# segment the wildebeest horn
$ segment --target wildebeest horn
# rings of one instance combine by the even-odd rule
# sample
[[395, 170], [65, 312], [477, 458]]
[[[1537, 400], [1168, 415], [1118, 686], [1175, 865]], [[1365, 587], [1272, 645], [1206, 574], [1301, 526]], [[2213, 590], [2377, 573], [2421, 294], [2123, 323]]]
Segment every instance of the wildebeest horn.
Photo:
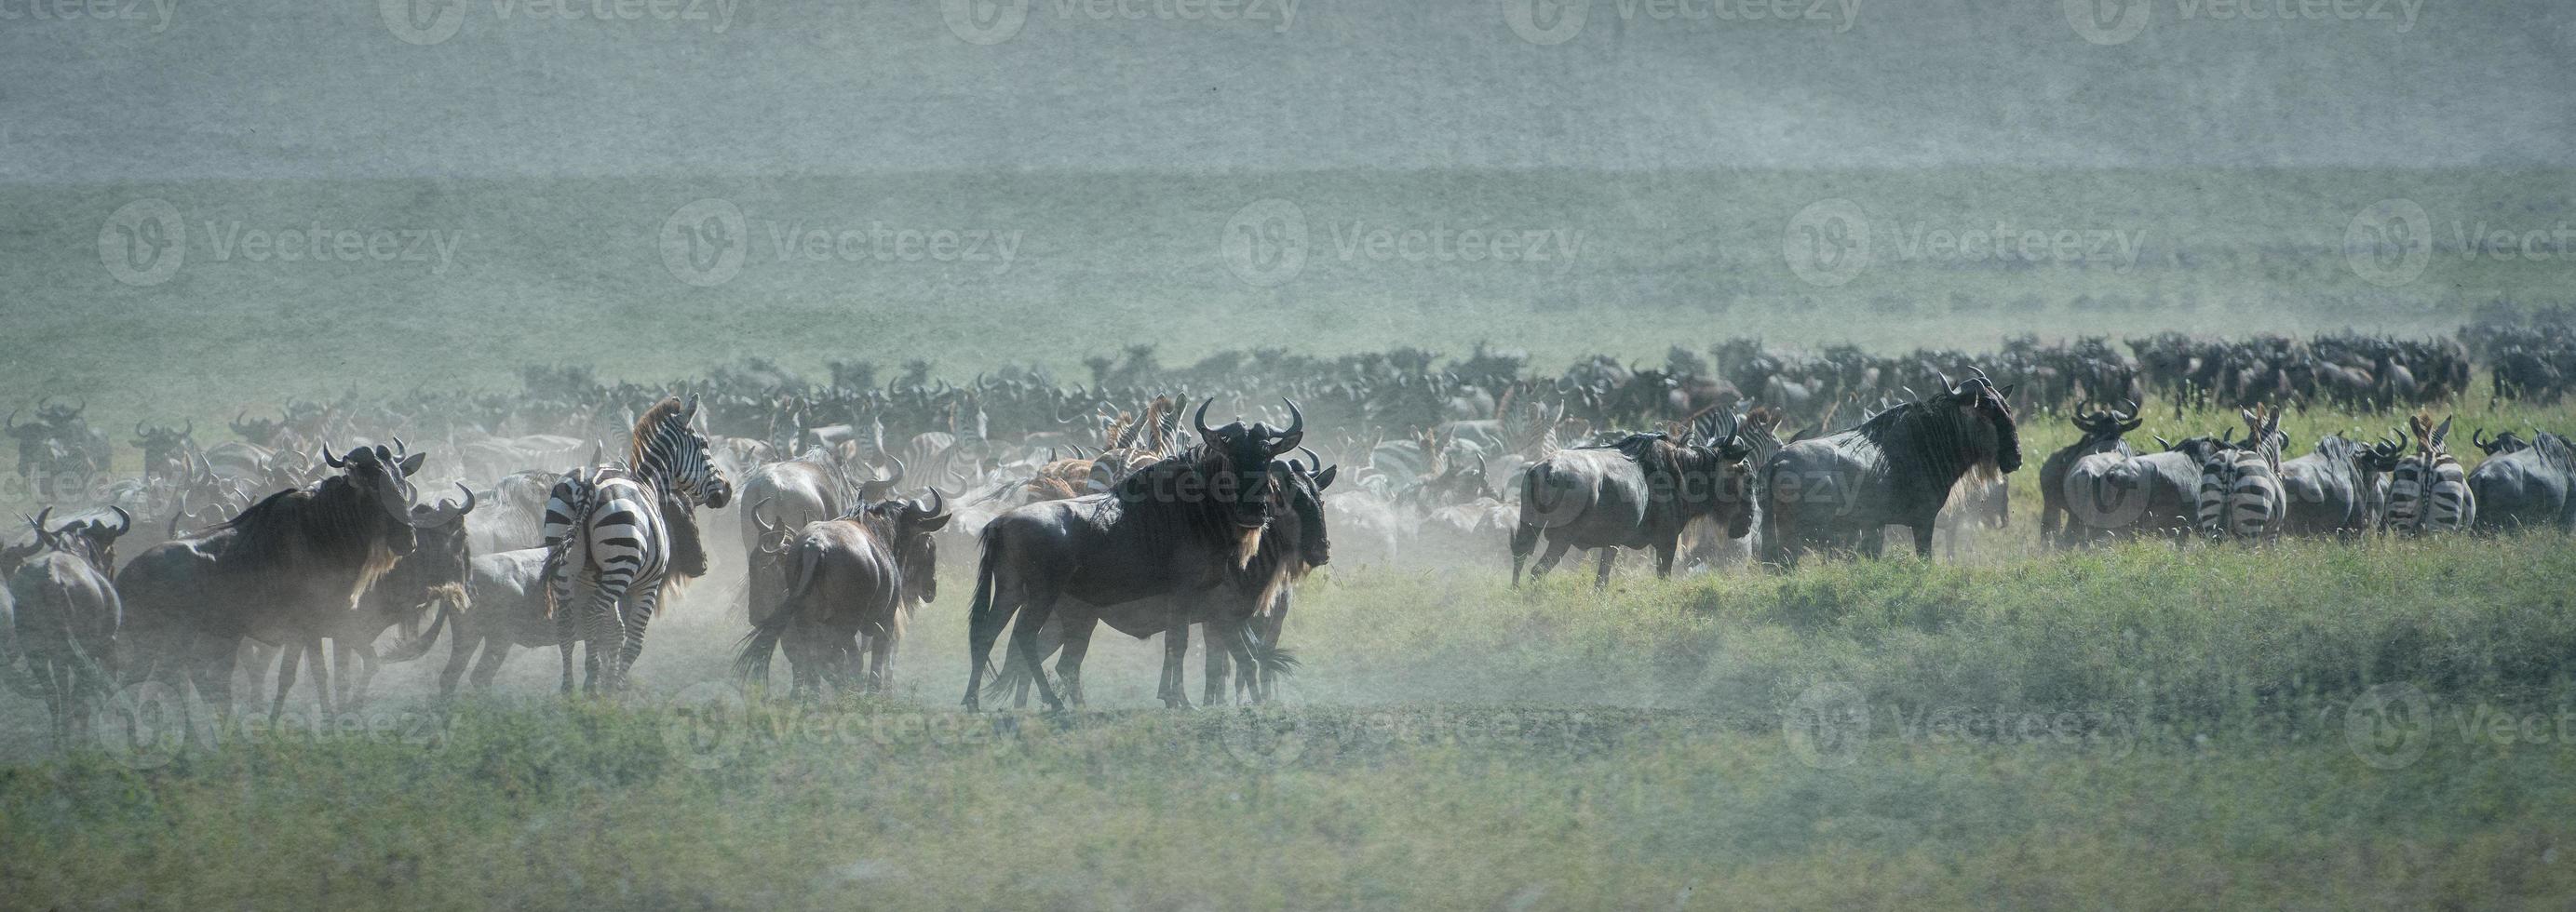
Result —
[[1205, 423], [1204, 418], [1206, 411], [1213, 401], [1213, 396], [1208, 396], [1195, 411], [1192, 419], [1194, 428], [1203, 443], [1213, 440], [1213, 432]]
[[1273, 450], [1274, 454], [1294, 449], [1302, 440], [1304, 420], [1300, 409], [1294, 401], [1283, 397], [1283, 401], [1287, 406], [1291, 414], [1291, 424], [1285, 431], [1280, 433]]
[[779, 526], [763, 516], [763, 511], [771, 502], [771, 498], [764, 498], [758, 503], [753, 505], [750, 515], [756, 527], [764, 537], [773, 534]]
[[1311, 461], [1311, 468], [1314, 470], [1319, 470], [1323, 467], [1323, 463], [1319, 455], [1310, 448], [1300, 445], [1297, 449], [1308, 457]]
[[475, 492], [461, 482], [456, 482], [455, 486], [463, 492], [464, 498], [461, 505], [442, 499], [434, 509], [432, 515], [438, 525], [443, 525], [458, 520], [472, 511], [477, 502]]
[[2162, 450], [2169, 451], [2173, 449], [2172, 444], [2160, 435], [2150, 435], [2158, 444]]
[[2482, 450], [2487, 449], [2487, 442], [2483, 435], [2483, 427], [2473, 429], [2472, 442]]
[[326, 464], [335, 469], [342, 469], [347, 467], [346, 461], [342, 458], [334, 455], [330, 445], [324, 440], [321, 450], [322, 457]]
[[928, 489], [929, 497], [927, 505], [920, 501], [914, 501], [914, 509], [924, 516], [939, 516], [945, 514], [946, 508], [944, 496], [934, 485]]
[[111, 537], [120, 537], [130, 530], [132, 525], [132, 516], [120, 506], [109, 507], [119, 520], [116, 530]]
[[906, 474], [907, 468], [899, 456], [889, 454], [888, 459], [892, 464], [892, 472], [887, 478], [883, 479], [884, 483], [890, 487], [899, 485]]
[[49, 533], [46, 526], [53, 508], [49, 506], [42, 509], [39, 514], [30, 521], [30, 525], [34, 528], [40, 540], [45, 539]]

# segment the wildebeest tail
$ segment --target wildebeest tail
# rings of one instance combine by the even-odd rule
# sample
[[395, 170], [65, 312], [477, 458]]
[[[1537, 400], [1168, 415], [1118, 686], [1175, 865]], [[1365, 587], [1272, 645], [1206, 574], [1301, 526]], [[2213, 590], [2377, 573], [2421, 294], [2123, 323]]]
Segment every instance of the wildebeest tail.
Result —
[[741, 642], [733, 668], [738, 676], [753, 684], [766, 682], [778, 644], [785, 631], [794, 621], [796, 610], [812, 583], [820, 562], [820, 551], [800, 548], [796, 578], [778, 604], [754, 623], [753, 629]]
[[[970, 643], [990, 643], [1008, 617], [995, 618], [993, 608], [996, 569], [1002, 557], [1002, 537], [999, 533], [1000, 523], [995, 523], [984, 530], [982, 554], [979, 559], [976, 586], [969, 605]], [[989, 649], [985, 654], [975, 655], [972, 660], [985, 670], [990, 671]]]

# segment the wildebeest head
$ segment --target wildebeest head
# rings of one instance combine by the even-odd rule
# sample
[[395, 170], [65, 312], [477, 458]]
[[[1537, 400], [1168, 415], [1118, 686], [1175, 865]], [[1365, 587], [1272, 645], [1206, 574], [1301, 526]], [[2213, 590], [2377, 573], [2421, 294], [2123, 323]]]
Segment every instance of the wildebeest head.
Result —
[[73, 522], [49, 529], [48, 522], [52, 508], [47, 508], [29, 522], [37, 534], [32, 551], [53, 550], [76, 555], [102, 574], [111, 573], [114, 565], [113, 542], [131, 529], [132, 516], [120, 507], [110, 506], [118, 521], [113, 524], [100, 520]]
[[256, 445], [267, 446], [272, 444], [280, 431], [286, 426], [284, 421], [264, 418], [260, 419], [246, 419], [246, 410], [242, 410], [229, 424], [231, 430], [245, 441]]
[[1292, 422], [1285, 430], [1274, 429], [1265, 422], [1246, 427], [1239, 420], [1214, 429], [1205, 424], [1205, 413], [1214, 400], [1211, 396], [1198, 408], [1192, 420], [1202, 442], [1198, 462], [1209, 499], [1226, 508], [1233, 523], [1243, 529], [1259, 529], [1269, 524], [1273, 499], [1269, 488], [1274, 483], [1269, 467], [1273, 459], [1296, 448], [1302, 439], [1304, 419], [1295, 402], [1286, 400]]
[[889, 544], [894, 553], [903, 584], [905, 599], [926, 603], [935, 601], [937, 591], [936, 568], [936, 532], [945, 527], [953, 515], [943, 495], [935, 488], [930, 488], [927, 500], [887, 500], [869, 507], [869, 512], [883, 520], [891, 533]]
[[2530, 442], [2520, 437], [2516, 432], [2509, 429], [2500, 433], [2492, 438], [2485, 438], [2482, 427], [2473, 431], [2472, 443], [2488, 457], [2520, 451], [2529, 447]]
[[2116, 438], [2141, 426], [2144, 419], [2135, 416], [2139, 407], [2133, 402], [2129, 402], [2127, 411], [2112, 409], [2083, 411], [2069, 419], [2070, 423], [2090, 438]]
[[135, 438], [132, 444], [141, 450], [146, 474], [165, 474], [185, 470], [187, 461], [186, 452], [192, 444], [193, 422], [191, 418], [181, 430], [162, 427], [147, 427], [139, 421], [135, 426]]
[[418, 624], [434, 605], [443, 604], [449, 610], [469, 608], [465, 589], [471, 570], [471, 551], [464, 517], [476, 507], [476, 493], [459, 482], [463, 502], [442, 499], [435, 505], [424, 504], [411, 507], [416, 546], [374, 585], [385, 594], [371, 602], [393, 616], [384, 619], [400, 627], [399, 640], [378, 658], [387, 661], [408, 661], [427, 651], [435, 640], [444, 616], [430, 627], [427, 637], [419, 634]]
[[[2016, 471], [2022, 463], [2016, 420], [2008, 400], [2015, 387], [2009, 385], [1998, 387], [1978, 368], [1974, 375], [1950, 385], [1948, 392], [1938, 395], [1958, 410], [1967, 455], [1979, 464], [1989, 464], [2002, 474]], [[1945, 375], [1940, 378], [1946, 384], [1951, 383]]]
[[395, 555], [409, 554], [416, 543], [415, 526], [435, 520], [415, 517], [412, 510], [413, 489], [407, 478], [419, 470], [427, 454], [409, 454], [401, 450], [377, 446], [352, 448], [343, 456], [333, 457], [326, 446], [322, 452], [322, 460], [332, 468], [341, 470], [343, 475], [323, 481], [320, 493], [329, 495], [334, 485], [348, 485], [360, 496], [377, 506], [384, 520], [381, 526], [386, 547]]
[[[1275, 464], [1272, 470], [1285, 476], [1279, 488], [1285, 506], [1291, 511], [1298, 525], [1298, 549], [1305, 567], [1295, 568], [1300, 572], [1307, 568], [1324, 565], [1330, 561], [1330, 544], [1323, 508], [1323, 492], [1329, 488], [1338, 475], [1338, 466], [1323, 467], [1320, 471], [1311, 470], [1304, 462], [1291, 458]], [[1310, 449], [1305, 453], [1320, 466], [1321, 460]]]

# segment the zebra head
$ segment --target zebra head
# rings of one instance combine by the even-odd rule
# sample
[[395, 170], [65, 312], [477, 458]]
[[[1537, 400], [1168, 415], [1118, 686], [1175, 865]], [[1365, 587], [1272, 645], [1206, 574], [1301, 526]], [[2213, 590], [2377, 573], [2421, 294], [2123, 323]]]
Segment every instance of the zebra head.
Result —
[[677, 397], [666, 398], [637, 420], [633, 436], [633, 464], [638, 474], [659, 486], [682, 493], [692, 503], [720, 509], [728, 504], [732, 494], [731, 486], [711, 457], [709, 441], [696, 422], [700, 400], [693, 394], [684, 406]]

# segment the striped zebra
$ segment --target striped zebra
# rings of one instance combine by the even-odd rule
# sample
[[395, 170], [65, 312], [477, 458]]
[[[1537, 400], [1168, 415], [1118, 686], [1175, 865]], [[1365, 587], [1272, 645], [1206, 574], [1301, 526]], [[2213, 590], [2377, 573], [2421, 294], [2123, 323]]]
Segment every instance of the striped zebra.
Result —
[[[703, 568], [701, 554], [691, 568], [695, 527], [687, 512], [699, 505], [722, 508], [731, 497], [730, 485], [710, 459], [708, 439], [693, 426], [699, 403], [695, 395], [684, 405], [675, 397], [664, 399], [635, 421], [629, 463], [567, 473], [550, 491], [544, 522], [549, 615], [556, 619], [563, 659], [563, 688], [570, 690], [576, 623], [586, 650], [586, 687], [617, 689], [642, 648], [644, 634], [666, 585]], [[570, 609], [577, 585], [591, 588], [587, 609], [577, 617]]]
[[2240, 414], [2248, 426], [2249, 436], [2244, 442], [2214, 452], [2203, 464], [2196, 500], [2198, 523], [2203, 533], [2212, 538], [2232, 538], [2239, 541], [2278, 540], [2285, 523], [2289, 503], [2280, 474], [2281, 452], [2288, 440], [2278, 429], [2278, 411], [2243, 410]]
[[2446, 449], [2446, 436], [2452, 425], [2450, 417], [2434, 428], [2428, 415], [2418, 414], [2410, 419], [2411, 430], [2419, 446], [2416, 453], [2403, 457], [2391, 471], [2383, 527], [2396, 533], [2410, 535], [2428, 532], [2455, 532], [2469, 529], [2475, 520], [2476, 501], [2468, 485], [2464, 468]]

